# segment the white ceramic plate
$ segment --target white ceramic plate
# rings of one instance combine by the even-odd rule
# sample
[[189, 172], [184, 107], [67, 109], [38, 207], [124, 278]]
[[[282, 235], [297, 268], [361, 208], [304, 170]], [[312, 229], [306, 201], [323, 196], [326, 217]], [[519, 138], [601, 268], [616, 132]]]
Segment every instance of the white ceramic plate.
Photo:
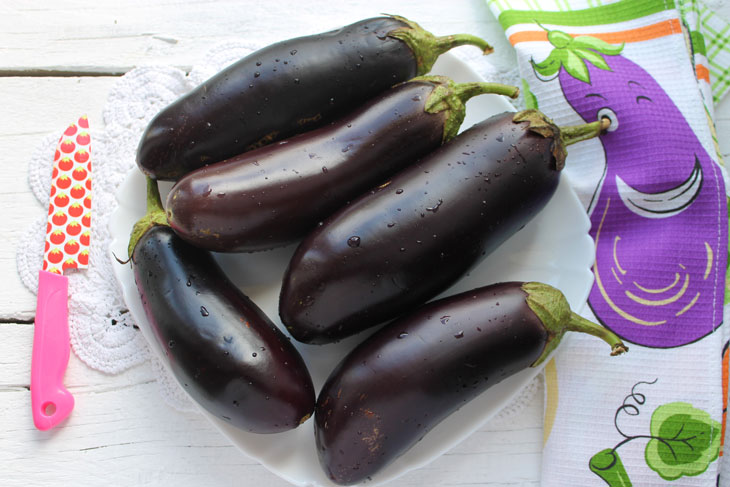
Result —
[[[593, 244], [588, 234], [590, 222], [577, 197], [563, 175], [555, 195], [539, 215], [443, 295], [448, 295], [492, 283], [509, 280], [538, 280], [552, 285], [563, 291], [574, 310], [580, 308], [587, 298], [593, 279], [590, 269], [594, 257]], [[481, 426], [509, 402], [539, 373], [539, 369], [528, 369], [505, 380], [463, 407], [431, 431], [413, 448], [373, 478], [367, 485], [374, 486], [388, 482], [410, 470], [423, 466], [456, 445]], [[292, 431], [271, 435], [258, 435], [242, 432], [219, 420], [201, 409], [202, 413], [229, 439], [245, 453], [282, 478], [298, 486], [333, 486], [319, 466], [315, 446], [312, 420]], [[278, 298], [282, 277], [295, 245], [278, 250], [251, 254], [221, 254], [215, 255], [235, 283], [283, 329], [278, 316]], [[110, 253], [119, 256], [125, 255], [129, 234], [133, 225], [145, 212], [145, 183], [142, 174], [136, 170], [131, 171], [117, 193], [120, 206], [111, 218], [112, 241]], [[336, 344], [320, 346], [306, 345], [294, 341], [310, 370], [316, 390], [320, 389], [332, 369], [357, 342], [363, 339], [367, 332]], [[116, 277], [122, 285], [125, 302], [152, 349], [159, 357], [163, 356], [149, 328], [129, 265], [119, 265], [112, 254]], [[502, 97], [484, 94], [468, 102], [466, 119], [462, 127], [466, 128], [492, 115], [513, 109]], [[440, 58], [432, 72], [449, 76], [457, 82], [480, 81], [480, 77], [454, 56], [447, 54]], [[165, 183], [161, 188], [163, 194], [170, 188]]]

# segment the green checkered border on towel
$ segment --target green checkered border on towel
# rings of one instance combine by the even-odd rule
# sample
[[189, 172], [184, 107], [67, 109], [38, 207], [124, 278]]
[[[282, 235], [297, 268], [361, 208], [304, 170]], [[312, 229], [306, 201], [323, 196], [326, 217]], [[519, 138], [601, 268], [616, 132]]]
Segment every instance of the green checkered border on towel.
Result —
[[[692, 10], [699, 20], [699, 25], [688, 26], [694, 48], [707, 57], [713, 101], [716, 105], [730, 89], [730, 22], [717, 14], [700, 0], [678, 0], [678, 4], [683, 15]], [[500, 13], [509, 10], [522, 10], [566, 12], [575, 9], [605, 7], [612, 3], [604, 0], [486, 0], [487, 4]], [[662, 4], [661, 9], [674, 8], [676, 0], [665, 0]], [[617, 3], [629, 2], [638, 0], [621, 0]]]
[[730, 23], [725, 19], [721, 17], [701, 2], [696, 2], [700, 21], [700, 31], [703, 35], [710, 76], [713, 101], [717, 104], [730, 89]]

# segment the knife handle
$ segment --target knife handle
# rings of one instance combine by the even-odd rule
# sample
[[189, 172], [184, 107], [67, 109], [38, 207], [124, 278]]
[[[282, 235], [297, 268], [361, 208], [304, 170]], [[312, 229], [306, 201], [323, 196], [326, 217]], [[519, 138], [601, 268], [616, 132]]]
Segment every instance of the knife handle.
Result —
[[68, 322], [68, 277], [41, 270], [39, 274], [39, 283], [34, 331], [31, 371], [31, 402], [34, 424], [40, 430], [48, 430], [62, 421], [70, 414], [74, 404], [74, 398], [63, 385], [63, 378], [69, 359], [70, 348]]

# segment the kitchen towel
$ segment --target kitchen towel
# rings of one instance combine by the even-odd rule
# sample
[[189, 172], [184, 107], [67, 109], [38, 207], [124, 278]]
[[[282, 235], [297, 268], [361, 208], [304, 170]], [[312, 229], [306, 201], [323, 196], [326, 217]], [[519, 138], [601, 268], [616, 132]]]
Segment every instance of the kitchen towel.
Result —
[[600, 344], [590, 338], [573, 337], [546, 367], [546, 395], [542, 486], [703, 486], [730, 485], [730, 475], [721, 475], [728, 359], [728, 324], [723, 325], [728, 241], [726, 179], [713, 128], [713, 106], [728, 89], [729, 26], [699, 2], [664, 0], [488, 0], [488, 4], [515, 49], [526, 105], [540, 109], [562, 126], [608, 118], [611, 126], [599, 138], [570, 146], [565, 172], [589, 214], [596, 253], [593, 284], [583, 315], [615, 331], [631, 346], [628, 354], [618, 358], [608, 357]]

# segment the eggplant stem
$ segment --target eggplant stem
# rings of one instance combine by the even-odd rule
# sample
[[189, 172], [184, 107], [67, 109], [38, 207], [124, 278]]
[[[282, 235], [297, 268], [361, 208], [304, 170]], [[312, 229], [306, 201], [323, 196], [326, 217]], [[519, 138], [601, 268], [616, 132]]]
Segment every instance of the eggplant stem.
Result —
[[503, 95], [515, 98], [519, 93], [519, 88], [498, 83], [478, 82], [456, 83], [448, 77], [440, 75], [425, 75], [413, 78], [407, 82], [428, 82], [434, 85], [433, 90], [428, 96], [424, 105], [425, 112], [433, 114], [443, 112], [445, 113], [442, 143], [448, 142], [457, 135], [465, 117], [466, 109], [465, 104], [472, 97], [483, 94], [490, 94]]
[[468, 82], [466, 83], [459, 83], [454, 86], [454, 93], [464, 103], [473, 97], [482, 94], [493, 94], [506, 96], [514, 99], [518, 97], [520, 91], [518, 87], [497, 83], [475, 82]]
[[491, 53], [495, 50], [488, 42], [483, 39], [473, 35], [461, 33], [457, 34], [436, 37], [435, 42], [435, 46], [436, 50], [442, 53], [447, 51], [455, 47], [466, 45], [471, 45], [480, 48], [485, 56], [486, 55]]
[[[571, 145], [575, 143], [597, 137], [607, 128], [607, 126], [604, 119], [593, 122], [574, 126], [566, 126], [560, 128], [561, 138], [565, 146]], [[607, 122], [610, 126], [610, 121]]]
[[439, 56], [452, 48], [465, 45], [472, 45], [481, 49], [484, 54], [488, 54], [493, 51], [493, 47], [483, 39], [473, 35], [462, 33], [438, 37], [425, 30], [416, 23], [398, 15], [389, 15], [390, 17], [405, 23], [404, 27], [395, 29], [389, 32], [388, 36], [398, 39], [406, 43], [413, 53], [416, 63], [416, 75], [420, 76], [430, 72], [434, 64]]
[[610, 356], [614, 356], [622, 354], [628, 351], [628, 348], [615, 333], [604, 327], [590, 321], [574, 312], [571, 312], [570, 318], [568, 322], [565, 326], [566, 331], [580, 332], [589, 334], [601, 339], [608, 343], [612, 348]]
[[157, 181], [149, 177], [146, 177], [146, 183], [147, 187], [146, 196], [146, 201], [147, 215], [157, 211], [164, 211], [158, 186]]
[[531, 366], [535, 367], [545, 361], [556, 348], [567, 331], [581, 332], [589, 334], [599, 338], [611, 345], [611, 356], [619, 355], [628, 351], [628, 347], [624, 345], [620, 338], [611, 331], [582, 317], [571, 310], [568, 302], [564, 295], [557, 289], [547, 284], [538, 282], [523, 283], [522, 288], [526, 295], [526, 302], [542, 323], [547, 333], [547, 339], [542, 353]]
[[128, 255], [131, 260], [137, 243], [146, 232], [151, 228], [155, 226], [168, 225], [167, 216], [162, 204], [157, 181], [149, 177], [146, 177], [146, 212], [144, 216], [134, 224], [128, 246]]

